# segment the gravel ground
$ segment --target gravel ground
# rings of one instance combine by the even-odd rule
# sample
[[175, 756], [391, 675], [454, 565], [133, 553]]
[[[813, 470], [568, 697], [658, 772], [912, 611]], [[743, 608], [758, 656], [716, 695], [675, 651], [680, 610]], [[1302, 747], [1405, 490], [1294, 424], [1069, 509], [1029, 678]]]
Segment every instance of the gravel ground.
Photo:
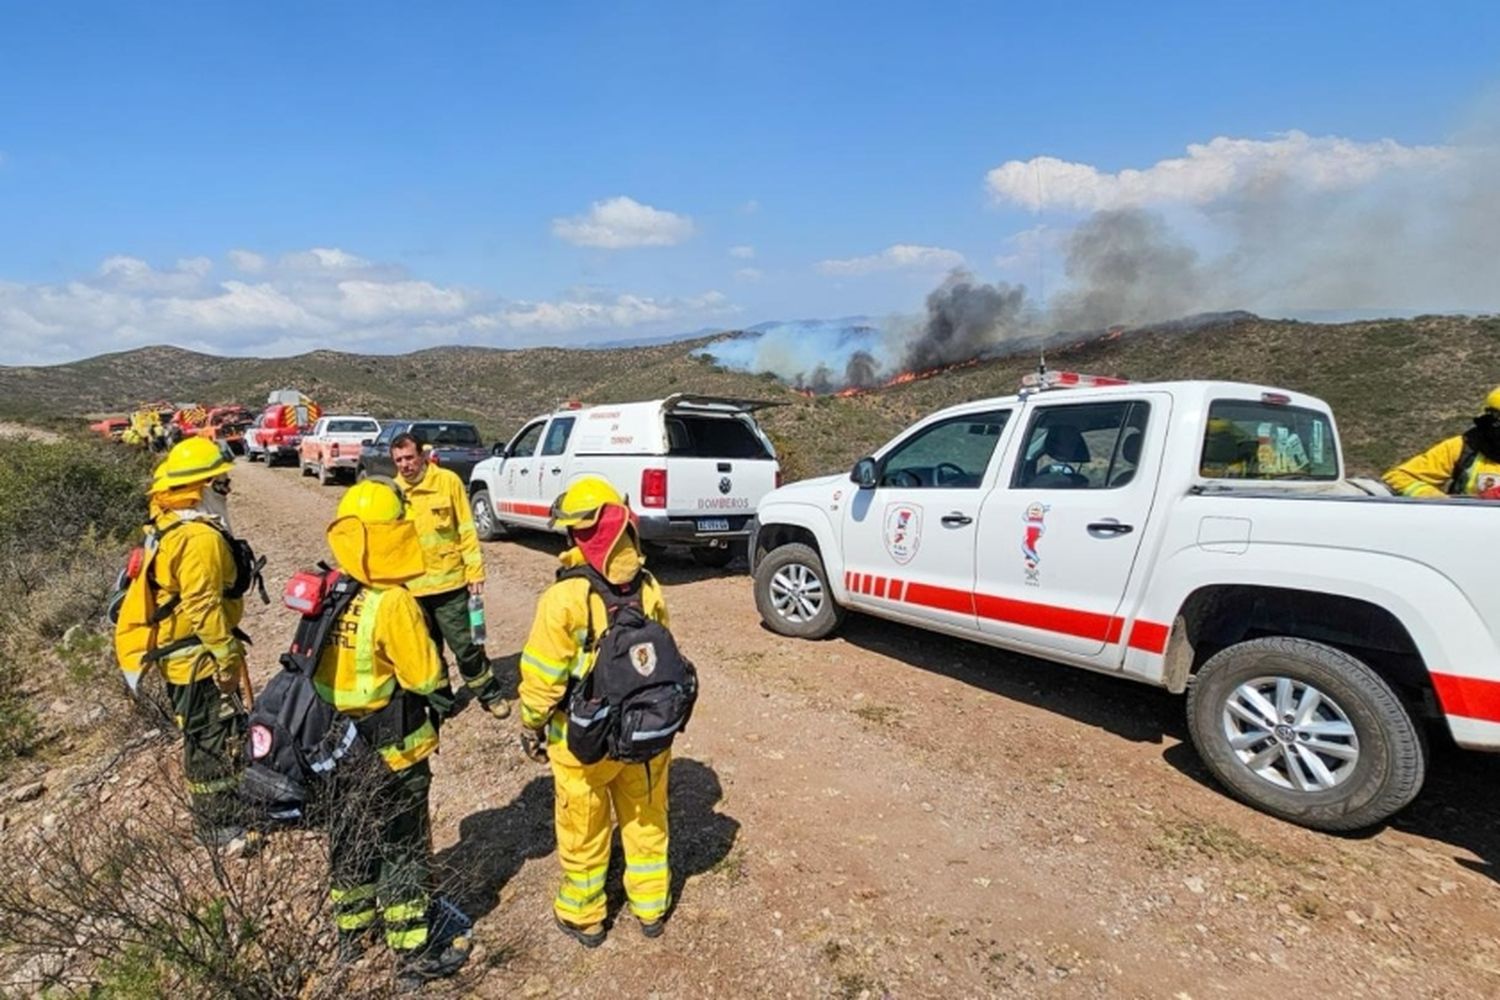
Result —
[[[1432, 774], [1423, 796], [1391, 825], [1353, 838], [1307, 832], [1239, 806], [1214, 786], [1187, 743], [1180, 699], [1155, 690], [856, 616], [837, 639], [814, 644], [781, 638], [761, 628], [744, 573], [705, 571], [670, 557], [657, 565], [680, 642], [699, 667], [704, 691], [690, 731], [679, 740], [672, 771], [672, 855], [678, 905], [662, 938], [649, 941], [621, 914], [602, 948], [587, 952], [552, 928], [549, 903], [556, 884], [549, 773], [516, 753], [514, 725], [469, 709], [445, 727], [433, 785], [434, 845], [458, 897], [477, 918], [477, 958], [458, 980], [428, 992], [461, 996], [637, 996], [942, 997], [1016, 996], [1201, 998], [1295, 991], [1343, 997], [1490, 997], [1500, 994], [1499, 760], [1454, 749], [1435, 735]], [[240, 464], [231, 508], [236, 528], [268, 556], [272, 585], [325, 555], [322, 534], [340, 493], [287, 470]], [[485, 546], [490, 648], [511, 683], [536, 596], [551, 578], [560, 539], [529, 534]], [[247, 622], [262, 683], [294, 626], [290, 612], [255, 605]], [[617, 871], [612, 877], [612, 909], [621, 904]]]

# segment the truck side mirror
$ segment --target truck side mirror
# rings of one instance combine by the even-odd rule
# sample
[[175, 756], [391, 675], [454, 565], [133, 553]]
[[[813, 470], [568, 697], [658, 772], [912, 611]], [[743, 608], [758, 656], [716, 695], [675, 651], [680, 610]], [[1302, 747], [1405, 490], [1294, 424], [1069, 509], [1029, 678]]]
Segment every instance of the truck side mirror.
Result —
[[850, 475], [850, 480], [862, 489], [869, 489], [878, 486], [878, 467], [874, 458], [869, 456], [859, 459], [854, 465]]
[[361, 447], [368, 447], [374, 445], [374, 439], [367, 439], [369, 438], [361, 440]]
[[491, 456], [503, 458], [506, 457], [507, 447], [506, 442], [496, 442], [491, 449]]

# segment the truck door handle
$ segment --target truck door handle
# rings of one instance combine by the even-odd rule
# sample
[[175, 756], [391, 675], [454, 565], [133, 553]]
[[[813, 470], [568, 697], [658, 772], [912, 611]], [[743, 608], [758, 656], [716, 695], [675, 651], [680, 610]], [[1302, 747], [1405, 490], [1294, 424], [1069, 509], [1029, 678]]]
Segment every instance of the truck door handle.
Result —
[[962, 513], [955, 511], [940, 518], [941, 523], [946, 526], [955, 527], [968, 525], [973, 522], [973, 518]]
[[1090, 534], [1098, 536], [1115, 536], [1127, 534], [1133, 531], [1133, 525], [1125, 524], [1113, 519], [1107, 519], [1102, 521], [1094, 522], [1087, 525], [1087, 530]]
[[561, 473], [561, 467], [554, 467], [550, 470], [551, 474], [556, 475]]
[[525, 475], [529, 475], [529, 468], [524, 468], [519, 470], [520, 474], [524, 476]]

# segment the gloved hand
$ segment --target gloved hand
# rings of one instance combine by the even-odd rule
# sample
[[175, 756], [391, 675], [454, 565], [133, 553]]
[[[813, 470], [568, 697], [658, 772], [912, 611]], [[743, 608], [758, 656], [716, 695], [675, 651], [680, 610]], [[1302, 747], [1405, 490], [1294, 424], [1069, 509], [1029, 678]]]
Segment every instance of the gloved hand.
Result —
[[235, 638], [230, 640], [228, 657], [216, 661], [214, 678], [220, 692], [227, 695], [236, 693], [240, 688], [242, 675], [246, 670], [245, 647], [239, 639]]
[[547, 736], [545, 728], [534, 729], [522, 728], [520, 732], [520, 746], [524, 755], [531, 759], [540, 763], [548, 762], [547, 747]]

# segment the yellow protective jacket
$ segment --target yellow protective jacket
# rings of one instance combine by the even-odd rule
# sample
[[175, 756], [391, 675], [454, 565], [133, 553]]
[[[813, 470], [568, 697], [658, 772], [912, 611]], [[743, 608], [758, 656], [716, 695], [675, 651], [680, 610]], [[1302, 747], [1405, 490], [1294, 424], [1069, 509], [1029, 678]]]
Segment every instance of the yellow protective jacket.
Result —
[[421, 596], [448, 592], [485, 579], [482, 558], [464, 483], [452, 471], [428, 464], [420, 482], [412, 484], [402, 480], [400, 485], [408, 501], [407, 517], [415, 525], [424, 555], [425, 569], [424, 575], [406, 584], [411, 593]]
[[170, 614], [158, 625], [153, 645], [157, 650], [179, 643], [184, 645], [158, 660], [168, 683], [184, 685], [213, 676], [217, 665], [244, 658], [244, 647], [232, 633], [243, 615], [243, 601], [224, 597], [224, 591], [235, 582], [235, 565], [228, 542], [216, 527], [176, 511], [168, 511], [153, 519], [161, 541], [147, 569], [155, 591], [155, 606], [159, 609], [176, 600]]
[[[443, 685], [447, 679], [419, 604], [403, 586], [365, 587], [356, 595], [333, 628], [333, 632], [320, 657], [312, 682], [320, 697], [356, 720], [387, 706], [401, 687], [415, 696], [427, 696]], [[438, 746], [438, 735], [429, 718], [398, 742], [377, 748], [391, 769], [398, 772], [428, 757]]]
[[[431, 694], [448, 681], [419, 604], [403, 583], [420, 575], [424, 564], [416, 530], [410, 521], [365, 524], [352, 515], [336, 519], [327, 530], [328, 546], [341, 569], [364, 584], [339, 619], [314, 671], [313, 684], [321, 698], [356, 720], [377, 711], [391, 702], [400, 688], [419, 698]], [[426, 715], [397, 741], [376, 747], [392, 770], [400, 771], [422, 761], [438, 747], [438, 733]]]
[[[1383, 477], [1384, 482], [1398, 495], [1413, 497], [1438, 498], [1448, 495], [1449, 484], [1464, 449], [1464, 437], [1460, 435], [1442, 441], [1428, 450], [1388, 470]], [[1475, 496], [1492, 486], [1500, 484], [1500, 464], [1490, 460], [1481, 453], [1476, 453], [1465, 481], [1455, 495]]]
[[[529, 729], [548, 725], [549, 753], [554, 761], [576, 767], [584, 767], [566, 748], [567, 714], [558, 710], [571, 677], [583, 678], [593, 667], [597, 650], [586, 648], [591, 624], [596, 641], [607, 625], [607, 611], [601, 598], [593, 593], [587, 579], [571, 578], [554, 582], [540, 597], [532, 627], [521, 657], [519, 687], [521, 724]], [[669, 627], [667, 611], [660, 586], [648, 574], [642, 588], [642, 606], [647, 617]], [[560, 557], [565, 569], [584, 564], [583, 555], [574, 547]]]

